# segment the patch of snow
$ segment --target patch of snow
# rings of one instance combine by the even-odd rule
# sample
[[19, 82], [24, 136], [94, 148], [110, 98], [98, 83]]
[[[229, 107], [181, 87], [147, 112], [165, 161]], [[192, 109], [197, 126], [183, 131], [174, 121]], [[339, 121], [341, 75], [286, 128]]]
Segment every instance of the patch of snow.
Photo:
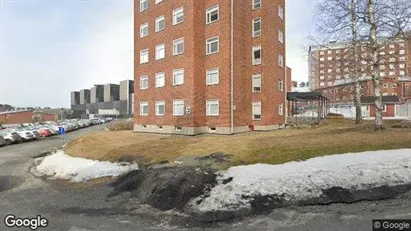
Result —
[[[358, 153], [351, 153], [312, 158], [305, 161], [291, 162], [278, 165], [259, 164], [231, 167], [227, 171], [219, 173], [218, 184], [211, 191], [209, 197], [204, 198], [199, 197], [191, 201], [189, 205], [193, 208], [201, 212], [220, 211], [231, 211], [243, 208], [250, 208], [250, 197], [257, 195], [283, 195], [285, 200], [289, 202], [303, 201], [307, 199], [318, 197], [322, 195], [322, 190], [331, 188], [332, 186], [359, 190], [382, 186], [393, 186], [407, 183], [411, 183], [411, 149], [401, 149], [397, 150], [389, 150], [373, 151]], [[225, 184], [221, 181], [231, 178], [233, 180]], [[199, 204], [196, 203], [202, 200]]]
[[53, 154], [45, 157], [40, 164], [36, 166], [35, 170], [42, 175], [51, 176], [54, 178], [66, 179], [75, 182], [82, 182], [97, 178], [112, 176], [117, 176], [129, 171], [138, 169], [138, 164], [120, 163], [114, 163], [106, 161], [98, 161], [89, 159], [74, 157], [67, 155], [64, 151], [60, 150]]
[[314, 110], [308, 110], [300, 114], [294, 116], [297, 117], [314, 117], [314, 118], [318, 117], [318, 113]]

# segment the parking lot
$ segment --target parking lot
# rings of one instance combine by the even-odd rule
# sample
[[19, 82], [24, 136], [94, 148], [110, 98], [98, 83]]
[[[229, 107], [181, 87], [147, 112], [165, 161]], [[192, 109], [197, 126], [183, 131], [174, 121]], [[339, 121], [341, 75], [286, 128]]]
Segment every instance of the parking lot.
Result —
[[48, 121], [40, 123], [27, 123], [7, 125], [2, 125], [0, 128], [0, 148], [9, 145], [17, 145], [25, 142], [29, 142], [36, 141], [44, 139], [58, 135], [62, 133], [68, 133], [77, 130], [86, 128], [92, 126], [98, 125], [109, 122], [113, 119], [111, 118], [97, 119], [79, 119], [63, 120], [55, 122], [56, 121]]

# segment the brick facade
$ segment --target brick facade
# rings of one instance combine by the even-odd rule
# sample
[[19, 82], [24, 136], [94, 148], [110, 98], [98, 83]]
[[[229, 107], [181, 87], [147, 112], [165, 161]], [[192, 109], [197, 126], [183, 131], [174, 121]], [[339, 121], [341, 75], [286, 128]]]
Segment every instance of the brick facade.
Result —
[[[190, 135], [211, 132], [227, 134], [252, 130], [270, 130], [278, 127], [285, 123], [285, 118], [279, 112], [280, 104], [286, 105], [285, 100], [286, 85], [285, 70], [285, 0], [262, 2], [261, 8], [253, 10], [252, 0], [241, 0], [229, 1], [207, 0], [202, 1], [190, 0], [181, 1], [173, 0], [165, 0], [155, 5], [155, 0], [148, 0], [148, 8], [140, 13], [140, 0], [135, 0], [135, 86], [134, 103], [135, 113], [134, 117], [135, 131], [144, 132], [173, 133], [186, 134]], [[218, 5], [218, 21], [206, 24], [206, 10]], [[218, 37], [218, 52], [206, 55], [206, 40]], [[218, 69], [219, 75], [218, 84], [206, 84], [207, 70]], [[218, 115], [207, 115], [206, 104], [207, 100], [218, 100]], [[177, 55], [173, 55], [173, 40], [184, 38], [184, 53]], [[173, 100], [184, 100], [184, 115], [173, 115]], [[183, 7], [184, 17], [183, 22], [173, 26], [173, 10]], [[253, 74], [261, 73], [261, 92], [252, 92]], [[184, 82], [178, 85], [173, 84], [173, 70], [184, 70]], [[253, 65], [253, 46], [261, 46], [261, 65]], [[261, 120], [253, 119], [252, 108], [253, 102], [261, 102]], [[261, 36], [253, 38], [253, 19], [261, 18]], [[162, 15], [165, 19], [165, 29], [155, 33], [155, 20]], [[156, 45], [165, 44], [165, 57], [156, 61]], [[161, 87], [155, 87], [156, 73], [165, 73], [165, 84]], [[156, 101], [165, 101], [165, 115], [156, 115]], [[148, 22], [148, 35], [140, 39], [140, 26]], [[140, 52], [147, 48], [149, 52], [147, 63], [141, 64]], [[141, 115], [140, 102], [148, 103], [148, 115]], [[140, 81], [142, 76], [148, 78], [148, 89], [141, 89]], [[283, 55], [283, 68], [278, 65], [278, 55]], [[279, 41], [278, 30], [283, 32], [283, 43]], [[279, 6], [283, 11], [283, 19], [279, 17]], [[279, 90], [280, 81], [282, 82], [283, 90]], [[231, 103], [233, 103], [233, 115], [231, 114], [232, 108]]]
[[[350, 102], [354, 92], [351, 89], [352, 81], [353, 77], [352, 70], [353, 65], [352, 50], [348, 49], [347, 45], [330, 43], [326, 48], [322, 47], [311, 47], [309, 54], [309, 77], [311, 90], [322, 91], [331, 99], [331, 103], [343, 103]], [[398, 39], [381, 47], [379, 51], [379, 59], [381, 60], [378, 66], [380, 74], [382, 78], [381, 85], [381, 95], [396, 95], [400, 97], [401, 101], [405, 101], [411, 98], [411, 34], [406, 39]], [[368, 47], [357, 47], [359, 62], [356, 64], [358, 73], [356, 78], [362, 78], [363, 87], [360, 94], [367, 96], [373, 95], [373, 87], [371, 79], [372, 68], [371, 61], [371, 54]]]
[[11, 111], [9, 112], [1, 112], [0, 115], [0, 123], [7, 124], [15, 124], [28, 123], [32, 123], [48, 121], [56, 121], [57, 119], [57, 115], [53, 114], [34, 112], [36, 111]]

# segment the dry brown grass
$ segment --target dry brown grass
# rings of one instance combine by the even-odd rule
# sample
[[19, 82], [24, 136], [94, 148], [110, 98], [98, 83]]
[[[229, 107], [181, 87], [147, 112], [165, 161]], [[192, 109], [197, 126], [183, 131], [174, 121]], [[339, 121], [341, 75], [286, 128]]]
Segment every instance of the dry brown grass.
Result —
[[118, 131], [129, 130], [133, 130], [133, 121], [123, 120], [114, 120], [116, 121], [111, 121], [107, 126], [107, 128], [111, 131]]
[[[371, 150], [407, 148], [411, 148], [411, 129], [394, 129], [390, 128], [381, 132], [373, 132], [371, 121], [366, 121], [362, 124], [355, 126], [351, 120], [337, 119], [330, 119], [317, 128], [308, 129], [286, 129], [269, 132], [253, 132], [230, 136], [206, 135], [191, 137], [148, 134], [138, 134], [131, 131], [105, 132], [88, 134], [73, 141], [66, 146], [66, 150], [70, 155], [94, 159], [115, 161], [127, 159], [134, 159], [146, 164], [157, 163], [164, 160], [174, 160], [183, 156], [198, 156], [218, 152], [233, 154], [232, 164], [270, 163], [275, 164], [296, 160], [302, 160], [317, 156]], [[385, 125], [389, 127], [398, 122], [394, 121], [385, 121]]]

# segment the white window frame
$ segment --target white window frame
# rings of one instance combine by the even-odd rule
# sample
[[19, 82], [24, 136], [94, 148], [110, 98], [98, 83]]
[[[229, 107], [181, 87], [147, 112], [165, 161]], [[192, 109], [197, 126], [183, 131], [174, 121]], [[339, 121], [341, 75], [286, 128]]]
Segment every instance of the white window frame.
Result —
[[164, 1], [162, 0], [155, 0], [155, 4], [159, 4], [160, 3]]
[[[206, 25], [208, 25], [218, 21], [220, 17], [219, 12], [219, 5], [217, 5], [219, 4], [215, 5], [206, 9]], [[215, 13], [213, 12], [217, 11], [217, 19], [213, 21], [212, 21], [211, 17], [212, 13]]]
[[262, 0], [252, 0], [252, 9], [255, 10], [260, 9], [262, 4]]
[[[149, 106], [148, 101], [140, 101], [140, 116], [148, 116], [149, 112]], [[143, 113], [144, 109], [143, 111], [143, 107], [147, 107], [147, 113]]]
[[282, 67], [283, 69], [284, 65], [284, 56], [281, 54], [279, 54], [278, 57], [278, 66]]
[[[165, 87], [165, 73], [163, 72], [158, 72], [160, 73], [156, 73], [155, 76], [155, 88], [160, 88]], [[162, 86], [159, 82], [159, 79], [163, 78], [161, 79], [163, 79], [162, 82]]]
[[[256, 46], [253, 46], [252, 49], [252, 65], [261, 65], [262, 63], [262, 46], [260, 45]], [[260, 50], [260, 59], [256, 59], [255, 57], [255, 53], [254, 52], [258, 50]]]
[[[178, 8], [173, 10], [173, 25], [177, 25], [180, 24], [184, 22], [184, 7], [182, 6]], [[179, 14], [182, 14], [182, 20], [178, 22], [177, 19], [179, 18]]]
[[279, 79], [278, 84], [278, 89], [280, 92], [284, 92], [284, 80], [283, 79]]
[[284, 116], [284, 104], [282, 103], [278, 105], [278, 115], [280, 116]]
[[[253, 74], [252, 77], [252, 90], [253, 94], [255, 92], [261, 92], [262, 84], [262, 78], [261, 73], [256, 73], [258, 74]], [[259, 86], [257, 85], [256, 87], [256, 80], [259, 80]], [[260, 89], [255, 89], [258, 88]]]
[[[156, 101], [155, 104], [155, 115], [158, 116], [164, 116], [165, 114], [166, 109], [165, 106], [165, 101], [163, 100], [161, 101]], [[161, 114], [159, 111], [159, 106], [163, 106], [164, 108], [164, 112]]]
[[[184, 114], [185, 107], [184, 100], [180, 99], [176, 99], [178, 100], [173, 100], [173, 116], [183, 116]], [[176, 107], [177, 105], [181, 105], [182, 103], [182, 113], [178, 114], [176, 112]]]
[[278, 40], [282, 45], [284, 42], [284, 33], [280, 30], [278, 30]]
[[[173, 72], [173, 86], [183, 85], [184, 83], [184, 69], [180, 68], [182, 69], [174, 69]], [[177, 79], [176, 77], [180, 75], [182, 75], [182, 81], [178, 82], [176, 81]]]
[[278, 6], [278, 17], [282, 20], [284, 20], [284, 10], [279, 4]]
[[[262, 114], [262, 110], [261, 101], [254, 101], [256, 102], [252, 102], [252, 120], [261, 120]], [[255, 110], [255, 106], [259, 106], [259, 109], [260, 113], [258, 114], [256, 114]], [[256, 118], [257, 115], [259, 115], [259, 118]]]
[[[149, 26], [147, 21], [146, 23], [144, 23], [140, 25], [140, 38], [143, 38], [148, 36], [149, 32]], [[146, 28], [146, 32], [145, 34], [143, 33], [145, 30]]]
[[[219, 36], [215, 36], [215, 37], [208, 38], [206, 41], [206, 55], [211, 55], [219, 52]], [[213, 52], [211, 52], [211, 48], [213, 43], [217, 42], [217, 50]]]
[[[160, 44], [156, 46], [155, 49], [155, 60], [160, 60], [165, 58], [165, 44]], [[162, 50], [162, 53], [160, 53], [161, 51]], [[161, 48], [162, 46], [162, 49]]]
[[[179, 38], [174, 40], [173, 41], [173, 54], [174, 56], [183, 54], [184, 52], [184, 38]], [[183, 48], [182, 52], [178, 53], [177, 48], [179, 44], [183, 44]]]
[[[219, 68], [211, 68], [207, 70], [206, 71], [206, 85], [215, 85], [219, 84]], [[215, 73], [217, 77], [216, 79], [217, 80], [213, 82], [211, 77], [214, 75]]]
[[[140, 89], [143, 90], [148, 89], [149, 86], [148, 77], [147, 75], [144, 75], [140, 76]], [[146, 82], [147, 84], [145, 87], [143, 83]]]
[[149, 49], [147, 48], [148, 49], [144, 49], [140, 51], [140, 64], [144, 64], [149, 62]]
[[[155, 32], [159, 32], [165, 29], [165, 17], [164, 15], [160, 16], [155, 19]], [[162, 28], [159, 27], [161, 21], [163, 21], [164, 23], [164, 27]]]
[[[253, 38], [260, 37], [262, 34], [262, 21], [261, 17], [257, 18], [256, 18], [252, 20], [252, 36]], [[255, 29], [255, 26], [258, 22], [260, 25], [260, 29], [258, 30]]]
[[[149, 7], [149, 1], [147, 0], [140, 0], [140, 12], [146, 11]], [[143, 8], [144, 4], [145, 2], [146, 4], [146, 8]]]
[[[215, 99], [211, 100], [207, 100], [206, 103], [206, 116], [218, 116], [219, 114], [219, 101], [218, 99]], [[213, 105], [217, 105], [217, 113], [212, 114], [211, 111], [211, 106]]]

